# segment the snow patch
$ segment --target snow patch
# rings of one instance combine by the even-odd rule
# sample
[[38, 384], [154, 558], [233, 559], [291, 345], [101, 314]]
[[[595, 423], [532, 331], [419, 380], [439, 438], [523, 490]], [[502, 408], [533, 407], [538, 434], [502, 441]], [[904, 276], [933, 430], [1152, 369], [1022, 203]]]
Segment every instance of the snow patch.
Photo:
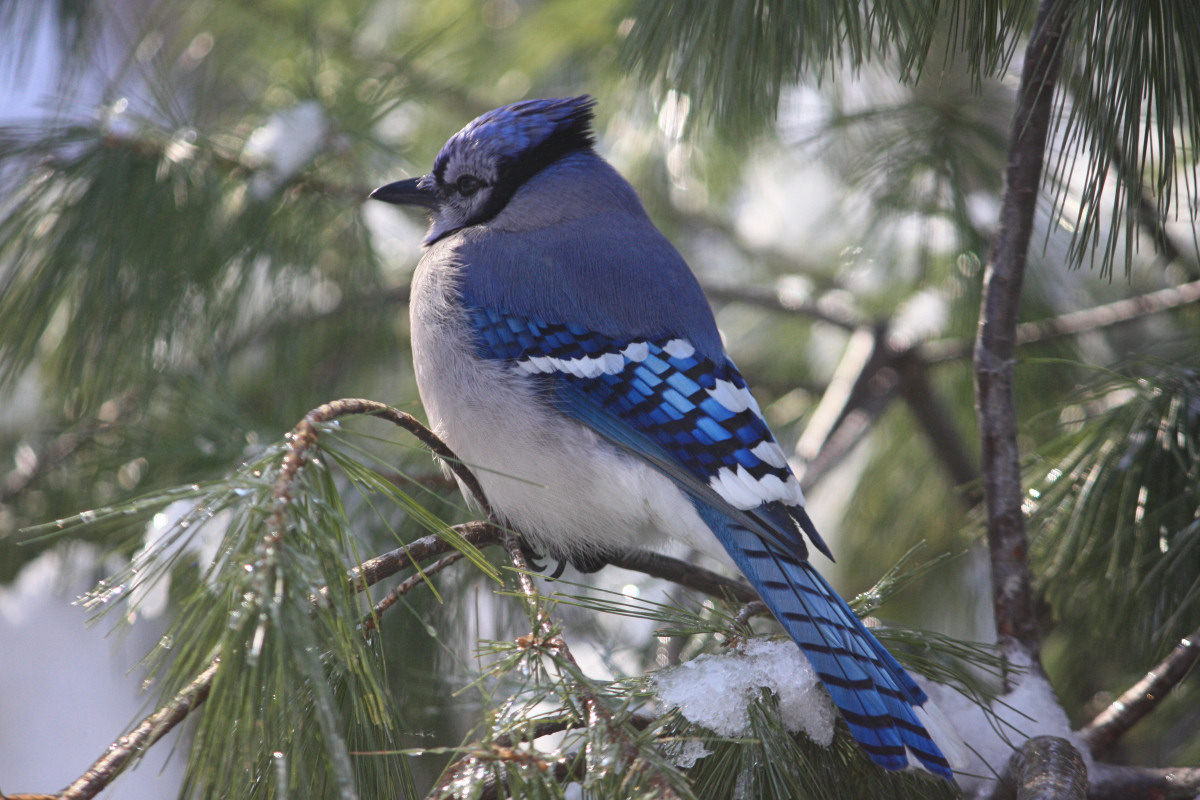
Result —
[[331, 124], [321, 104], [314, 100], [307, 100], [275, 112], [265, 124], [252, 132], [243, 149], [243, 161], [259, 170], [251, 179], [251, 192], [260, 200], [267, 199], [325, 149], [329, 143]]
[[678, 667], [660, 671], [653, 676], [657, 698], [666, 708], [678, 708], [685, 718], [722, 736], [737, 736], [745, 734], [749, 726], [748, 705], [764, 687], [778, 695], [782, 720], [790, 732], [803, 732], [817, 743], [827, 747], [833, 741], [835, 714], [833, 706], [811, 666], [791, 641], [756, 640], [749, 641], [739, 652], [717, 655], [703, 655]]
[[1090, 775], [1093, 765], [1089, 750], [1072, 730], [1069, 721], [1048, 681], [1039, 674], [1028, 672], [1021, 675], [1011, 691], [996, 698], [991, 705], [990, 713], [970, 699], [952, 688], [917, 678], [919, 682], [965, 743], [966, 764], [954, 767], [960, 771], [958, 781], [967, 796], [992, 785], [995, 777], [1003, 773], [1015, 749], [1031, 737], [1045, 735], [1061, 737], [1070, 742], [1081, 753]]

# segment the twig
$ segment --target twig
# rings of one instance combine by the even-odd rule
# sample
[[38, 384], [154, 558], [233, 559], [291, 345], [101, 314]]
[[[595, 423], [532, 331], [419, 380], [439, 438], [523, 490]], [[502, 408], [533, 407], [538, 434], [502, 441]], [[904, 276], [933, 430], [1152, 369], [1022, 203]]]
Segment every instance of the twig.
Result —
[[755, 600], [743, 606], [733, 620], [726, 644], [733, 647], [739, 647], [744, 639], [746, 633], [752, 633], [749, 624], [751, 619], [758, 616], [770, 616], [771, 612], [768, 606], [760, 600]]
[[369, 631], [375, 629], [378, 618], [400, 599], [416, 587], [428, 581], [430, 577], [438, 573], [462, 558], [463, 554], [458, 550], [449, 554], [405, 579], [390, 591], [379, 601], [374, 606], [371, 613], [362, 620], [361, 626], [364, 631]]
[[[348, 575], [356, 591], [361, 591], [418, 563], [445, 554], [453, 547], [437, 534], [431, 534], [368, 560], [350, 570]], [[485, 521], [474, 521], [453, 526], [453, 530], [477, 548], [499, 543], [500, 529]]]
[[59, 800], [88, 800], [105, 788], [129, 763], [136, 755], [153, 745], [207, 699], [221, 661], [217, 658], [167, 704], [146, 718], [131, 731], [116, 742], [78, 779], [60, 793]]
[[[1184, 307], [1200, 301], [1200, 281], [1193, 281], [1182, 285], [1167, 288], [1047, 319], [1022, 323], [1017, 326], [1016, 343], [1023, 346], [1080, 334], [1136, 320], [1151, 315]], [[941, 340], [922, 343], [917, 348], [926, 363], [937, 363], [966, 357], [970, 352], [970, 343], [963, 340]]]
[[1042, 171], [1055, 85], [1061, 66], [1061, 44], [1072, 0], [1042, 0], [1025, 58], [1011, 138], [999, 224], [986, 269], [978, 335], [975, 348], [975, 381], [981, 445], [981, 455], [996, 626], [1002, 647], [1022, 651], [1036, 663], [1038, 645], [1028, 564], [1028, 545], [1021, 508], [1023, 493], [1021, 484], [1013, 378], [1018, 308]]
[[1152, 711], [1187, 674], [1200, 656], [1200, 628], [1179, 642], [1165, 659], [1078, 732], [1083, 741], [1095, 756], [1102, 755], [1135, 724]]
[[[540, 602], [540, 596], [530, 576], [527, 561], [516, 536], [510, 532], [502, 534], [502, 540], [517, 571], [522, 592], [530, 609], [531, 617], [536, 620], [534, 632], [542, 646], [552, 649], [573, 675], [575, 687], [586, 710], [588, 727], [603, 726], [618, 745], [620, 756], [628, 763], [636, 767], [638, 753], [636, 745], [629, 741], [625, 727], [615, 721], [611, 712], [596, 692], [591, 688], [565, 640], [560, 635], [555, 635], [549, 617], [544, 614]], [[645, 776], [657, 792], [657, 796], [666, 800], [677, 797], [676, 791], [658, 774], [653, 772]], [[593, 745], [590, 740], [585, 747], [585, 760], [590, 763], [599, 755], [592, 752]]]
[[702, 567], [652, 551], [636, 550], [607, 557], [608, 562], [612, 565], [672, 582], [684, 587], [718, 598], [732, 598], [745, 604], [760, 599], [754, 589], [748, 585]]

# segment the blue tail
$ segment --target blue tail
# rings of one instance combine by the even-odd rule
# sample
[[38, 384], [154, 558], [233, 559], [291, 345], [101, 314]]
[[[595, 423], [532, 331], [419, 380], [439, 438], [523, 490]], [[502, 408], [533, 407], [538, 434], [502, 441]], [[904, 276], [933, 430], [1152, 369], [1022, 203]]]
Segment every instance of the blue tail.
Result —
[[704, 503], [697, 503], [699, 512], [746, 577], [810, 661], [859, 744], [876, 764], [893, 771], [909, 766], [908, 750], [930, 771], [953, 781], [949, 764], [913, 710], [927, 701], [927, 696], [808, 561], [786, 553], [774, 543], [768, 543]]

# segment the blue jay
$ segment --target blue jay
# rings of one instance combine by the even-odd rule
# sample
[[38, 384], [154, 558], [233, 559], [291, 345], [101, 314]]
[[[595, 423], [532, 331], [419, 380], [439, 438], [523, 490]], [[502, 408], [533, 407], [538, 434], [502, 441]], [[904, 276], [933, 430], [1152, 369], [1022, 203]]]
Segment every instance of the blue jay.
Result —
[[910, 755], [935, 774], [951, 779], [951, 768], [916, 713], [928, 698], [810, 564], [806, 542], [833, 558], [806, 512], [801, 488], [743, 378], [724, 350], [710, 306], [685, 261], [649, 219], [632, 187], [593, 150], [591, 97], [523, 101], [482, 114], [447, 141], [428, 175], [381, 186], [371, 198], [426, 209], [432, 221], [411, 290], [411, 337], [417, 384], [433, 430], [473, 469], [495, 513], [541, 552], [582, 565], [601, 566], [606, 555], [672, 538], [737, 565], [812, 663], [859, 744], [878, 765], [894, 770], [907, 767]]

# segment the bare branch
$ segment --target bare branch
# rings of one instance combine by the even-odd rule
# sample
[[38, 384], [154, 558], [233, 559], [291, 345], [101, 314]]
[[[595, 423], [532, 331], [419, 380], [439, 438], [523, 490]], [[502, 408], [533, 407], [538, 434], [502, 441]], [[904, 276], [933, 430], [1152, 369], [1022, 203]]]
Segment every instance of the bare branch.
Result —
[[1013, 379], [1018, 310], [1037, 197], [1042, 179], [1044, 155], [1056, 81], [1061, 67], [1061, 44], [1071, 0], [1042, 0], [1025, 58], [1011, 138], [998, 230], [988, 259], [975, 352], [975, 378], [994, 603], [997, 632], [1004, 648], [1021, 650], [1036, 661], [1038, 646], [1028, 565], [1028, 545], [1021, 508], [1022, 494]]
[[896, 361], [900, 377], [898, 388], [910, 411], [924, 432], [935, 455], [944, 468], [951, 481], [960, 491], [959, 495], [968, 509], [975, 507], [983, 498], [978, 485], [979, 471], [972, 455], [968, 454], [965, 444], [953, 421], [953, 415], [929, 382], [928, 366], [915, 351], [909, 350], [902, 354]]
[[59, 794], [60, 800], [89, 800], [110, 784], [113, 779], [123, 770], [136, 755], [150, 747], [186, 718], [192, 711], [206, 700], [212, 687], [220, 662], [218, 657], [167, 704], [146, 718], [131, 731], [112, 744], [103, 755], [78, 779]]
[[850, 310], [831, 302], [793, 296], [777, 286], [765, 287], [727, 284], [706, 280], [701, 283], [703, 291], [711, 300], [719, 302], [738, 302], [777, 312], [805, 316], [851, 332], [865, 323]]
[[[1017, 345], [1029, 345], [1089, 332], [1136, 320], [1148, 316], [1184, 307], [1200, 301], [1200, 280], [1199, 280], [1047, 319], [1023, 323], [1017, 326], [1016, 341]], [[970, 344], [961, 340], [941, 340], [924, 343], [917, 348], [926, 362], [935, 363], [966, 357], [970, 352]]]
[[1192, 800], [1200, 795], [1200, 768], [1192, 767], [1152, 768], [1124, 766], [1096, 763], [1088, 794], [1088, 800]]
[[862, 393], [863, 385], [873, 373], [878, 361], [880, 339], [878, 330], [864, 326], [855, 330], [848, 340], [826, 390], [817, 406], [809, 416], [808, 422], [795, 447], [796, 456], [806, 463], [816, 458], [845, 416], [857, 406], [855, 401]]
[[1187, 674], [1200, 656], [1200, 628], [1181, 641], [1164, 660], [1079, 731], [1080, 736], [1094, 755], [1102, 755], [1134, 725], [1153, 710], [1165, 697]]
[[378, 602], [374, 606], [370, 615], [363, 619], [362, 624], [363, 631], [368, 631], [376, 628], [376, 620], [402, 597], [411, 591], [415, 587], [427, 582], [431, 576], [435, 575], [451, 565], [462, 559], [463, 555], [460, 551], [454, 551], [427, 567], [420, 568], [420, 570], [407, 578], [391, 590]]
[[[367, 560], [349, 571], [349, 579], [354, 582], [356, 591], [360, 591], [419, 563], [444, 554], [454, 549], [442, 536], [431, 534], [388, 552]], [[477, 548], [499, 543], [500, 529], [483, 520], [456, 525], [452, 528]]]
[[895, 395], [899, 376], [891, 364], [897, 354], [887, 346], [885, 330], [882, 326], [864, 327], [857, 329], [850, 338], [828, 387], [794, 449], [803, 466], [797, 475], [803, 489], [809, 490], [856, 446], [868, 432], [872, 423], [887, 407]]
[[672, 582], [684, 587], [718, 598], [732, 598], [743, 603], [749, 603], [759, 599], [758, 594], [749, 585], [696, 565], [655, 552], [644, 550], [635, 550], [607, 558], [611, 565]]

